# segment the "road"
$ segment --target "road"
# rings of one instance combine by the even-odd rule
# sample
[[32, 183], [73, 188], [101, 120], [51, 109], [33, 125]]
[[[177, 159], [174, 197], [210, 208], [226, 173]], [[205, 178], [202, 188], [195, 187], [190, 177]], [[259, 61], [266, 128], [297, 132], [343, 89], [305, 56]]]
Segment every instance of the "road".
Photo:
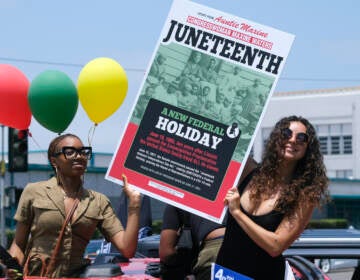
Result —
[[332, 280], [351, 280], [351, 278], [353, 274], [354, 269], [340, 269], [333, 272], [331, 272], [327, 274], [330, 278]]

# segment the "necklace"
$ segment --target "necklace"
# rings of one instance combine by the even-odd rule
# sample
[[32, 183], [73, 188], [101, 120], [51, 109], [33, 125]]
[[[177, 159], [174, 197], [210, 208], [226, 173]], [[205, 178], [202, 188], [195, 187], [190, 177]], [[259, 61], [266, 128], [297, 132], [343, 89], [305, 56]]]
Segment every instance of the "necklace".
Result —
[[80, 189], [75, 192], [67, 192], [63, 189], [62, 189], [64, 200], [67, 198], [76, 198], [78, 195], [80, 191]]

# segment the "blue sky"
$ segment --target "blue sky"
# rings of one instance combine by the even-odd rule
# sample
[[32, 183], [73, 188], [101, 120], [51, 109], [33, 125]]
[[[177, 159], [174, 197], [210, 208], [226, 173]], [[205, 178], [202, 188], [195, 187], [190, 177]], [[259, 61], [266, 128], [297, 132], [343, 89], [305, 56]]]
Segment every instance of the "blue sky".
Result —
[[[13, 65], [22, 71], [31, 82], [37, 75], [46, 70], [59, 70], [68, 75], [76, 84], [79, 73], [85, 64], [98, 57], [109, 57], [120, 63], [126, 71], [129, 82], [129, 87], [125, 101], [116, 112], [97, 126], [91, 143], [95, 151], [111, 153], [115, 150], [146, 70], [173, 0], [132, 1], [112, 0], [96, 1], [74, 0], [51, 1], [45, 0], [0, 0], [0, 63]], [[360, 2], [356, 0], [330, 1], [320, 0], [315, 1], [263, 0], [254, 1], [232, 0], [195, 0], [195, 2], [296, 35], [295, 40], [275, 91], [289, 91], [315, 89], [360, 86], [360, 20], [359, 16]], [[33, 118], [29, 129], [33, 136], [29, 142], [31, 150], [47, 150], [49, 141], [57, 135], [43, 127]], [[79, 103], [78, 111], [72, 122], [65, 132], [77, 133], [87, 145], [90, 130], [93, 125]]]

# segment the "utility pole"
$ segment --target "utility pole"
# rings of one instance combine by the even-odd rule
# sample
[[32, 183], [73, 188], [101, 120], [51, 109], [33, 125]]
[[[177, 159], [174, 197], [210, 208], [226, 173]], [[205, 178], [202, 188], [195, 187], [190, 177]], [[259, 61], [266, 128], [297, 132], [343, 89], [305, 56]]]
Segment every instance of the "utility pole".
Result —
[[6, 242], [5, 221], [4, 208], [5, 196], [4, 198], [5, 192], [5, 175], [6, 169], [5, 169], [4, 148], [4, 127], [5, 126], [1, 125], [1, 135], [2, 139], [1, 140], [2, 144], [1, 148], [1, 152], [0, 173], [0, 197], [1, 195], [0, 204], [0, 212], [1, 216], [0, 225], [1, 241], [1, 245], [6, 248]]

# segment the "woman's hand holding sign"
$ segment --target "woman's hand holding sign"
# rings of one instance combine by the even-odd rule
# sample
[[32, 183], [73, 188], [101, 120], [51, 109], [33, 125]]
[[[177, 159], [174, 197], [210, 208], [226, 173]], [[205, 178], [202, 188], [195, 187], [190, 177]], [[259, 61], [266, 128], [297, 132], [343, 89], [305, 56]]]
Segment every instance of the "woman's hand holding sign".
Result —
[[236, 210], [239, 210], [240, 208], [240, 195], [236, 187], [232, 187], [227, 193], [224, 200], [224, 204], [228, 206], [229, 208], [230, 213], [231, 213]]

